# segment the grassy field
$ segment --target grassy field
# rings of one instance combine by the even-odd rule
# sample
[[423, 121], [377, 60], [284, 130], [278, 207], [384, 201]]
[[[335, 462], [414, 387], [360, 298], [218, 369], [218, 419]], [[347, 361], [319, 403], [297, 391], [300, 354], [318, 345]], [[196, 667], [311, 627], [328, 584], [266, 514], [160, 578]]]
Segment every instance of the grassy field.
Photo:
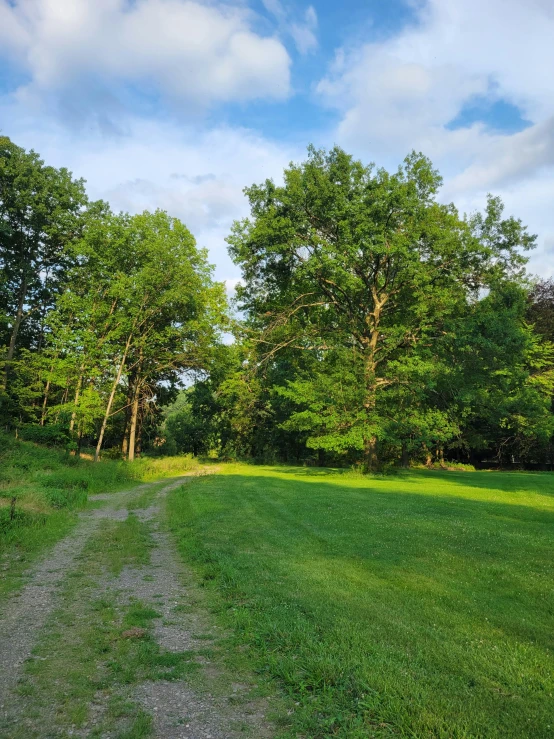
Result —
[[256, 668], [278, 679], [292, 698], [294, 709], [282, 737], [440, 737], [444, 739], [554, 737], [554, 474], [451, 472], [414, 472], [385, 477], [362, 478], [327, 470], [237, 465], [224, 467], [219, 475], [200, 479], [170, 494], [168, 515], [184, 558], [195, 565], [207, 588], [210, 602], [250, 655]]
[[146, 458], [130, 463], [112, 460], [104, 460], [97, 464], [87, 459], [79, 459], [64, 452], [17, 440], [12, 435], [0, 434], [0, 596], [22, 584], [21, 578], [29, 564], [68, 532], [76, 521], [77, 513], [87, 505], [88, 496], [96, 493], [111, 492], [140, 482], [185, 474], [198, 465], [191, 457]]

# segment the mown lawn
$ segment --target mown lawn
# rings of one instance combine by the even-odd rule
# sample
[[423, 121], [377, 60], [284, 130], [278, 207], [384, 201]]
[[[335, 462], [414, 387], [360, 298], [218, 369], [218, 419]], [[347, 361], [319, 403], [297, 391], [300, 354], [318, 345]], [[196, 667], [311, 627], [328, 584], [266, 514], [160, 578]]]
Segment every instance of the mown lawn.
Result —
[[554, 729], [554, 474], [451, 472], [413, 472], [385, 477], [362, 478], [329, 470], [235, 465], [222, 468], [220, 475], [201, 478], [173, 492], [168, 502], [169, 518], [184, 557], [195, 564], [224, 623], [233, 628], [237, 641], [249, 645], [254, 665], [278, 679], [290, 696], [294, 710], [281, 735], [291, 737], [487, 737], [553, 737]]

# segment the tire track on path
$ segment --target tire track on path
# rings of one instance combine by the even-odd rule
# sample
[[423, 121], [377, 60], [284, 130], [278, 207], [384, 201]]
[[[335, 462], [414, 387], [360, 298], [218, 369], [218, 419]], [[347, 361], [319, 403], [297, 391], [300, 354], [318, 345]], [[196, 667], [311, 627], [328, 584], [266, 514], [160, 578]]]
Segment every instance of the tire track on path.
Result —
[[89, 497], [91, 501], [100, 500], [108, 502], [106, 506], [79, 514], [79, 521], [72, 532], [56, 544], [48, 555], [32, 567], [28, 574], [29, 581], [22, 590], [12, 595], [0, 612], [0, 711], [5, 714], [10, 695], [21, 676], [23, 663], [30, 657], [40, 632], [47, 619], [57, 605], [59, 588], [89, 539], [95, 532], [103, 519], [123, 520], [129, 514], [125, 507], [120, 507], [149, 488], [161, 484], [157, 481], [119, 492]]
[[[277, 705], [247, 668], [234, 669], [227, 663], [228, 636], [220, 630], [207, 610], [196, 579], [179, 555], [165, 516], [165, 496], [193, 478], [194, 474], [140, 485], [118, 493], [91, 496], [90, 501], [102, 501], [103, 507], [81, 513], [73, 531], [54, 546], [50, 553], [28, 571], [28, 583], [7, 601], [0, 615], [0, 737], [7, 739], [40, 739], [150, 737], [157, 739], [272, 739], [277, 728], [267, 715]], [[132, 619], [147, 619], [139, 626]]]

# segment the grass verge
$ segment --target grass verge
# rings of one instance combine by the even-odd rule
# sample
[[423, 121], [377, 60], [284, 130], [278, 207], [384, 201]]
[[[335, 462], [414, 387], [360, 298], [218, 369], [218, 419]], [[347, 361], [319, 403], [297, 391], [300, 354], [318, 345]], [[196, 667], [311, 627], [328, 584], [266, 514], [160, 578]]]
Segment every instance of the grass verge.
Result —
[[278, 680], [297, 705], [281, 736], [364, 738], [394, 736], [443, 739], [551, 737], [554, 731], [554, 669], [552, 619], [554, 612], [552, 537], [554, 533], [554, 475], [548, 474], [457, 472], [412, 472], [389, 477], [360, 478], [332, 471], [235, 465], [169, 493], [169, 520], [184, 558], [195, 566], [223, 625], [231, 627], [255, 668]]

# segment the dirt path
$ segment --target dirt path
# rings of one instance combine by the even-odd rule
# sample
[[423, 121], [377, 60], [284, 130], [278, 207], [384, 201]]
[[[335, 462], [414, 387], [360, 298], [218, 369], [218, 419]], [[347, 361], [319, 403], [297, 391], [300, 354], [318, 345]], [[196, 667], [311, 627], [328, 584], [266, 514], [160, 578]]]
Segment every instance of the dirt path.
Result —
[[111, 504], [109, 507], [88, 511], [80, 515], [80, 522], [72, 534], [58, 543], [48, 557], [37, 564], [28, 575], [29, 583], [9, 601], [7, 606], [0, 611], [0, 710], [4, 707], [4, 699], [16, 683], [20, 675], [22, 665], [29, 657], [37, 639], [37, 635], [55, 606], [56, 598], [62, 581], [89, 539], [93, 535], [102, 519], [109, 518], [114, 519], [126, 514], [126, 510], [117, 510], [118, 506], [124, 505], [126, 500], [149, 489], [151, 485], [141, 485], [131, 490], [105, 496], [93, 496], [92, 499], [109, 500]]
[[164, 524], [163, 505], [167, 492], [187, 481], [188, 477], [161, 484], [141, 485], [129, 491], [97, 497], [104, 507], [84, 513], [71, 535], [57, 545], [47, 558], [30, 572], [29, 582], [0, 614], [0, 738], [11, 739], [41, 737], [107, 737], [132, 739], [151, 736], [167, 739], [231, 739], [248, 736], [260, 739], [275, 734], [265, 716], [269, 704], [250, 675], [234, 675], [225, 667], [224, 638], [201, 603], [197, 584], [181, 562]]

